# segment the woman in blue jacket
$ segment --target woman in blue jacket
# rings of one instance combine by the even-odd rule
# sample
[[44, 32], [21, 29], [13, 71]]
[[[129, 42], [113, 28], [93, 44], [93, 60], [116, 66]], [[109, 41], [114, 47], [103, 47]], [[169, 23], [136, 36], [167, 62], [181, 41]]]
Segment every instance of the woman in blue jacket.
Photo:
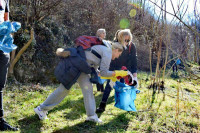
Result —
[[[94, 67], [96, 69], [100, 67], [100, 75], [106, 77], [111, 77], [124, 76], [129, 74], [125, 71], [109, 71], [110, 64], [111, 60], [113, 60], [121, 55], [123, 49], [122, 45], [116, 42], [115, 43], [111, 43], [107, 41], [103, 41], [106, 46], [102, 45], [96, 45], [90, 48], [94, 51], [102, 58], [98, 58], [95, 54], [90, 51], [85, 51], [86, 60], [88, 64], [90, 67]], [[78, 82], [82, 90], [83, 95], [84, 99], [84, 104], [86, 111], [87, 116], [88, 116], [86, 120], [91, 121], [98, 122], [102, 122], [98, 117], [95, 112], [96, 108], [96, 105], [93, 93], [93, 87], [91, 82], [90, 81], [90, 75], [86, 74], [87, 73], [82, 72], [78, 78], [77, 82]], [[38, 115], [40, 119], [46, 119], [47, 117], [47, 112], [52, 109], [57, 105], [66, 97], [69, 92], [69, 90], [65, 88], [64, 84], [60, 84], [60, 86], [51, 94], [49, 96], [41, 105], [34, 109], [34, 110]]]

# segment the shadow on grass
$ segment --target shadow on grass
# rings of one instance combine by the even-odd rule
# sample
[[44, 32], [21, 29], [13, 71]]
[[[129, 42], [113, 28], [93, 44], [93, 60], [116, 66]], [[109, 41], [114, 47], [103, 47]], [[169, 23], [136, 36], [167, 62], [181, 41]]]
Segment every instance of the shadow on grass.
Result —
[[[156, 111], [152, 112], [154, 111], [150, 112], [149, 113], [149, 114], [151, 122], [148, 127], [147, 130], [148, 133], [151, 133], [153, 128], [154, 127], [152, 127], [154, 123], [156, 120], [156, 119], [160, 119], [158, 117], [158, 112], [162, 104], [165, 100], [165, 92], [163, 92], [163, 96], [162, 100], [158, 103], [158, 107], [157, 107]], [[151, 106], [153, 104], [152, 102]], [[152, 96], [153, 98], [153, 95]]]
[[107, 105], [112, 103], [113, 101], [114, 103], [114, 96], [112, 96], [108, 98]]
[[[107, 105], [112, 103], [113, 101], [114, 103], [114, 96], [110, 97], [109, 97], [107, 102], [106, 105], [107, 107]], [[105, 111], [101, 113], [97, 113], [98, 117], [100, 118], [102, 114], [106, 111], [106, 107], [105, 110]], [[98, 108], [101, 101], [100, 99], [99, 104], [97, 104], [97, 108]]]
[[[73, 120], [78, 119], [84, 114], [86, 113], [84, 105], [83, 97], [82, 97], [77, 100], [75, 100], [67, 99], [67, 101], [61, 104], [60, 104], [48, 112], [49, 114], [52, 113], [63, 110], [67, 109], [71, 109], [69, 110], [71, 111], [67, 112], [68, 111], [64, 112], [64, 117], [67, 119]], [[97, 95], [99, 96], [95, 96], [95, 100], [97, 101], [96, 104], [97, 108], [98, 107], [102, 97], [102, 95]], [[113, 96], [109, 98], [107, 104], [109, 104], [113, 102], [114, 96]]]
[[[86, 113], [85, 110], [83, 99], [83, 97], [81, 97], [77, 100], [73, 100], [69, 98], [60, 104], [50, 111], [48, 112], [50, 113], [54, 113], [58, 111], [61, 111], [66, 109], [70, 109], [70, 111], [67, 111], [63, 113], [64, 117], [67, 119], [74, 120], [78, 119], [83, 116], [82, 115]], [[25, 133], [40, 133], [42, 132], [41, 128], [43, 127], [43, 121], [40, 121], [37, 115], [33, 115], [19, 120], [18, 121], [20, 128], [20, 132]], [[77, 126], [78, 127], [85, 129], [93, 127], [94, 129], [96, 126], [96, 124], [92, 122], [85, 122], [77, 124]], [[102, 95], [97, 95], [99, 96], [95, 96], [96, 101], [100, 102], [100, 100], [102, 97]], [[112, 102], [114, 97], [110, 97], [108, 101], [108, 104]], [[70, 130], [72, 130], [71, 127], [66, 127], [68, 128], [66, 129], [70, 128]], [[76, 125], [74, 128], [77, 130], [76, 127]]]
[[[74, 120], [79, 118], [82, 117], [82, 114], [85, 114], [85, 110], [83, 101], [83, 97], [82, 97], [77, 100], [74, 100], [68, 99], [64, 102], [60, 104], [50, 111], [47, 113], [54, 113], [58, 111], [64, 110], [68, 108], [71, 110], [68, 113], [67, 111], [63, 114], [66, 119]], [[39, 120], [38, 116], [36, 114], [31, 116], [30, 116], [19, 120], [18, 122], [20, 126], [20, 129], [22, 133], [41, 133], [41, 127], [43, 127], [43, 121]], [[100, 95], [96, 97], [98, 99], [102, 96]], [[94, 124], [93, 122], [92, 124]]]
[[43, 125], [41, 120], [39, 120], [38, 116], [34, 115], [32, 115], [32, 116], [24, 118], [18, 121], [19, 125], [20, 125], [20, 129], [21, 133], [41, 133], [41, 129], [40, 129]]
[[[70, 127], [68, 126], [60, 130], [54, 131], [57, 132], [94, 132], [101, 131], [99, 132], [112, 131], [121, 131], [119, 130], [125, 131], [127, 128], [130, 120], [126, 118], [126, 113], [116, 116], [114, 119], [107, 123], [101, 124], [98, 125], [98, 124], [91, 122], [82, 122]], [[65, 111], [67, 112], [63, 113], [65, 118], [67, 119], [74, 120], [79, 119], [84, 113], [85, 115], [85, 110], [84, 106], [83, 97], [80, 97], [80, 98], [76, 100], [72, 100], [71, 98], [67, 99], [63, 102], [50, 111], [48, 112], [51, 113], [55, 113], [55, 112], [67, 109], [70, 109], [70, 111]], [[40, 133], [42, 132], [41, 128], [43, 127], [43, 121], [40, 121], [37, 115], [34, 115], [27, 117], [20, 120], [18, 122], [20, 126], [20, 129], [22, 133]], [[98, 95], [94, 97], [99, 104], [103, 95]], [[110, 96], [112, 97], [109, 97], [107, 104], [109, 104], [113, 102], [114, 96]], [[98, 103], [97, 106], [99, 105]]]
[[[127, 129], [129, 124], [130, 118], [129, 120], [126, 116], [127, 113], [123, 113], [123, 114], [118, 115], [113, 119], [107, 123], [97, 124], [93, 122], [82, 122], [70, 127], [68, 126], [65, 127], [65, 128], [58, 130], [54, 131], [54, 133], [69, 133], [74, 132], [72, 133], [80, 132], [78, 133], [82, 132], [85, 133], [85, 132], [89, 133], [87, 132], [92, 132], [96, 133], [103, 132], [101, 133], [106, 132], [125, 132]], [[133, 113], [132, 115], [134, 115]]]

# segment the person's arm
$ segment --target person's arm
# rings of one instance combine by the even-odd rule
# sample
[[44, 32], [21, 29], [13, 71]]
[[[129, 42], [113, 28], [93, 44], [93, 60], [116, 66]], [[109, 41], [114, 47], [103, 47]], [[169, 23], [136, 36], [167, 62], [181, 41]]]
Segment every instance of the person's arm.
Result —
[[137, 77], [137, 72], [133, 73], [133, 76], [136, 77]]
[[4, 14], [4, 21], [9, 21], [9, 14], [10, 13], [6, 12]]
[[131, 61], [129, 63], [129, 67], [132, 74], [133, 72], [133, 76], [136, 77], [137, 77], [137, 55], [136, 48], [134, 44], [130, 44], [132, 45], [131, 48], [131, 52], [130, 50], [131, 54], [130, 53], [131, 57], [130, 59], [132, 59], [128, 61]]
[[136, 87], [135, 85], [136, 89], [138, 85], [137, 74], [137, 54], [135, 45], [132, 43], [131, 46], [132, 44], [131, 48], [131, 52], [130, 50], [131, 54], [129, 55], [131, 55], [131, 59], [129, 64], [131, 73], [133, 74], [133, 80], [136, 81]]
[[9, 0], [8, 0], [5, 6], [4, 21], [9, 21]]
[[100, 75], [103, 77], [111, 77], [109, 78], [113, 77], [124, 76], [128, 75], [128, 72], [126, 71], [121, 70], [109, 71], [109, 69], [112, 57], [112, 54], [108, 53], [111, 51], [107, 50], [104, 50], [101, 60], [100, 65]]
[[104, 77], [110, 77], [115, 75], [116, 74], [112, 71], [109, 71], [110, 63], [112, 58], [112, 54], [108, 53], [110, 52], [112, 51], [110, 51], [105, 49], [102, 56], [100, 63], [100, 75]]

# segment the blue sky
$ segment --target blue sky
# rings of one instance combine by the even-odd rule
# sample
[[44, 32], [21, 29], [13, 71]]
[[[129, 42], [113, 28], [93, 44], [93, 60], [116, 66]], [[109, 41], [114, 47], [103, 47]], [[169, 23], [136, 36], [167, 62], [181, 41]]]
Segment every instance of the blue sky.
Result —
[[[194, 6], [196, 2], [196, 14], [199, 15], [200, 15], [200, 0], [173, 0], [169, 1], [171, 0], [166, 0], [166, 10], [171, 13], [174, 14], [173, 8], [171, 2], [172, 1], [175, 11], [176, 13], [178, 10], [178, 6], [179, 8], [181, 4], [183, 1], [183, 3], [179, 11], [179, 13], [183, 15], [185, 11], [186, 11], [186, 12], [183, 18], [184, 22], [189, 23], [192, 21], [190, 20], [194, 18]], [[148, 5], [150, 6], [146, 7], [153, 13], [155, 8], [156, 14], [155, 18], [157, 16], [158, 16], [161, 9], [157, 7], [152, 3], [153, 2], [154, 2], [159, 6], [161, 6], [161, 0], [152, 0], [151, 1], [153, 1], [151, 2], [150, 3], [150, 0], [147, 0], [145, 1], [147, 6]], [[170, 22], [174, 18], [175, 22], [178, 22], [176, 18], [175, 18], [171, 15], [167, 14], [167, 21]], [[186, 7], [187, 8], [187, 12], [186, 9]], [[180, 17], [179, 14], [178, 16]], [[162, 0], [163, 1], [165, 0]], [[188, 9], [187, 7], [188, 6]]]

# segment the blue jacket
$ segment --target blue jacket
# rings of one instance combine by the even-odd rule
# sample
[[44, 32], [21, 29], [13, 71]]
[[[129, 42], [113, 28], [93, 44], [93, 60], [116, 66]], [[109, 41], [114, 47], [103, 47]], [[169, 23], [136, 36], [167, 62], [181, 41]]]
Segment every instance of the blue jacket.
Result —
[[65, 87], [66, 89], [70, 89], [72, 85], [76, 82], [79, 77], [82, 71], [83, 72], [87, 74], [89, 74], [91, 73], [91, 69], [89, 65], [87, 64], [86, 59], [85, 52], [82, 47], [77, 47], [79, 48], [72, 48], [64, 49], [70, 51], [70, 56], [66, 58], [61, 58], [61, 60], [56, 67], [54, 73], [58, 81], [62, 83]]

